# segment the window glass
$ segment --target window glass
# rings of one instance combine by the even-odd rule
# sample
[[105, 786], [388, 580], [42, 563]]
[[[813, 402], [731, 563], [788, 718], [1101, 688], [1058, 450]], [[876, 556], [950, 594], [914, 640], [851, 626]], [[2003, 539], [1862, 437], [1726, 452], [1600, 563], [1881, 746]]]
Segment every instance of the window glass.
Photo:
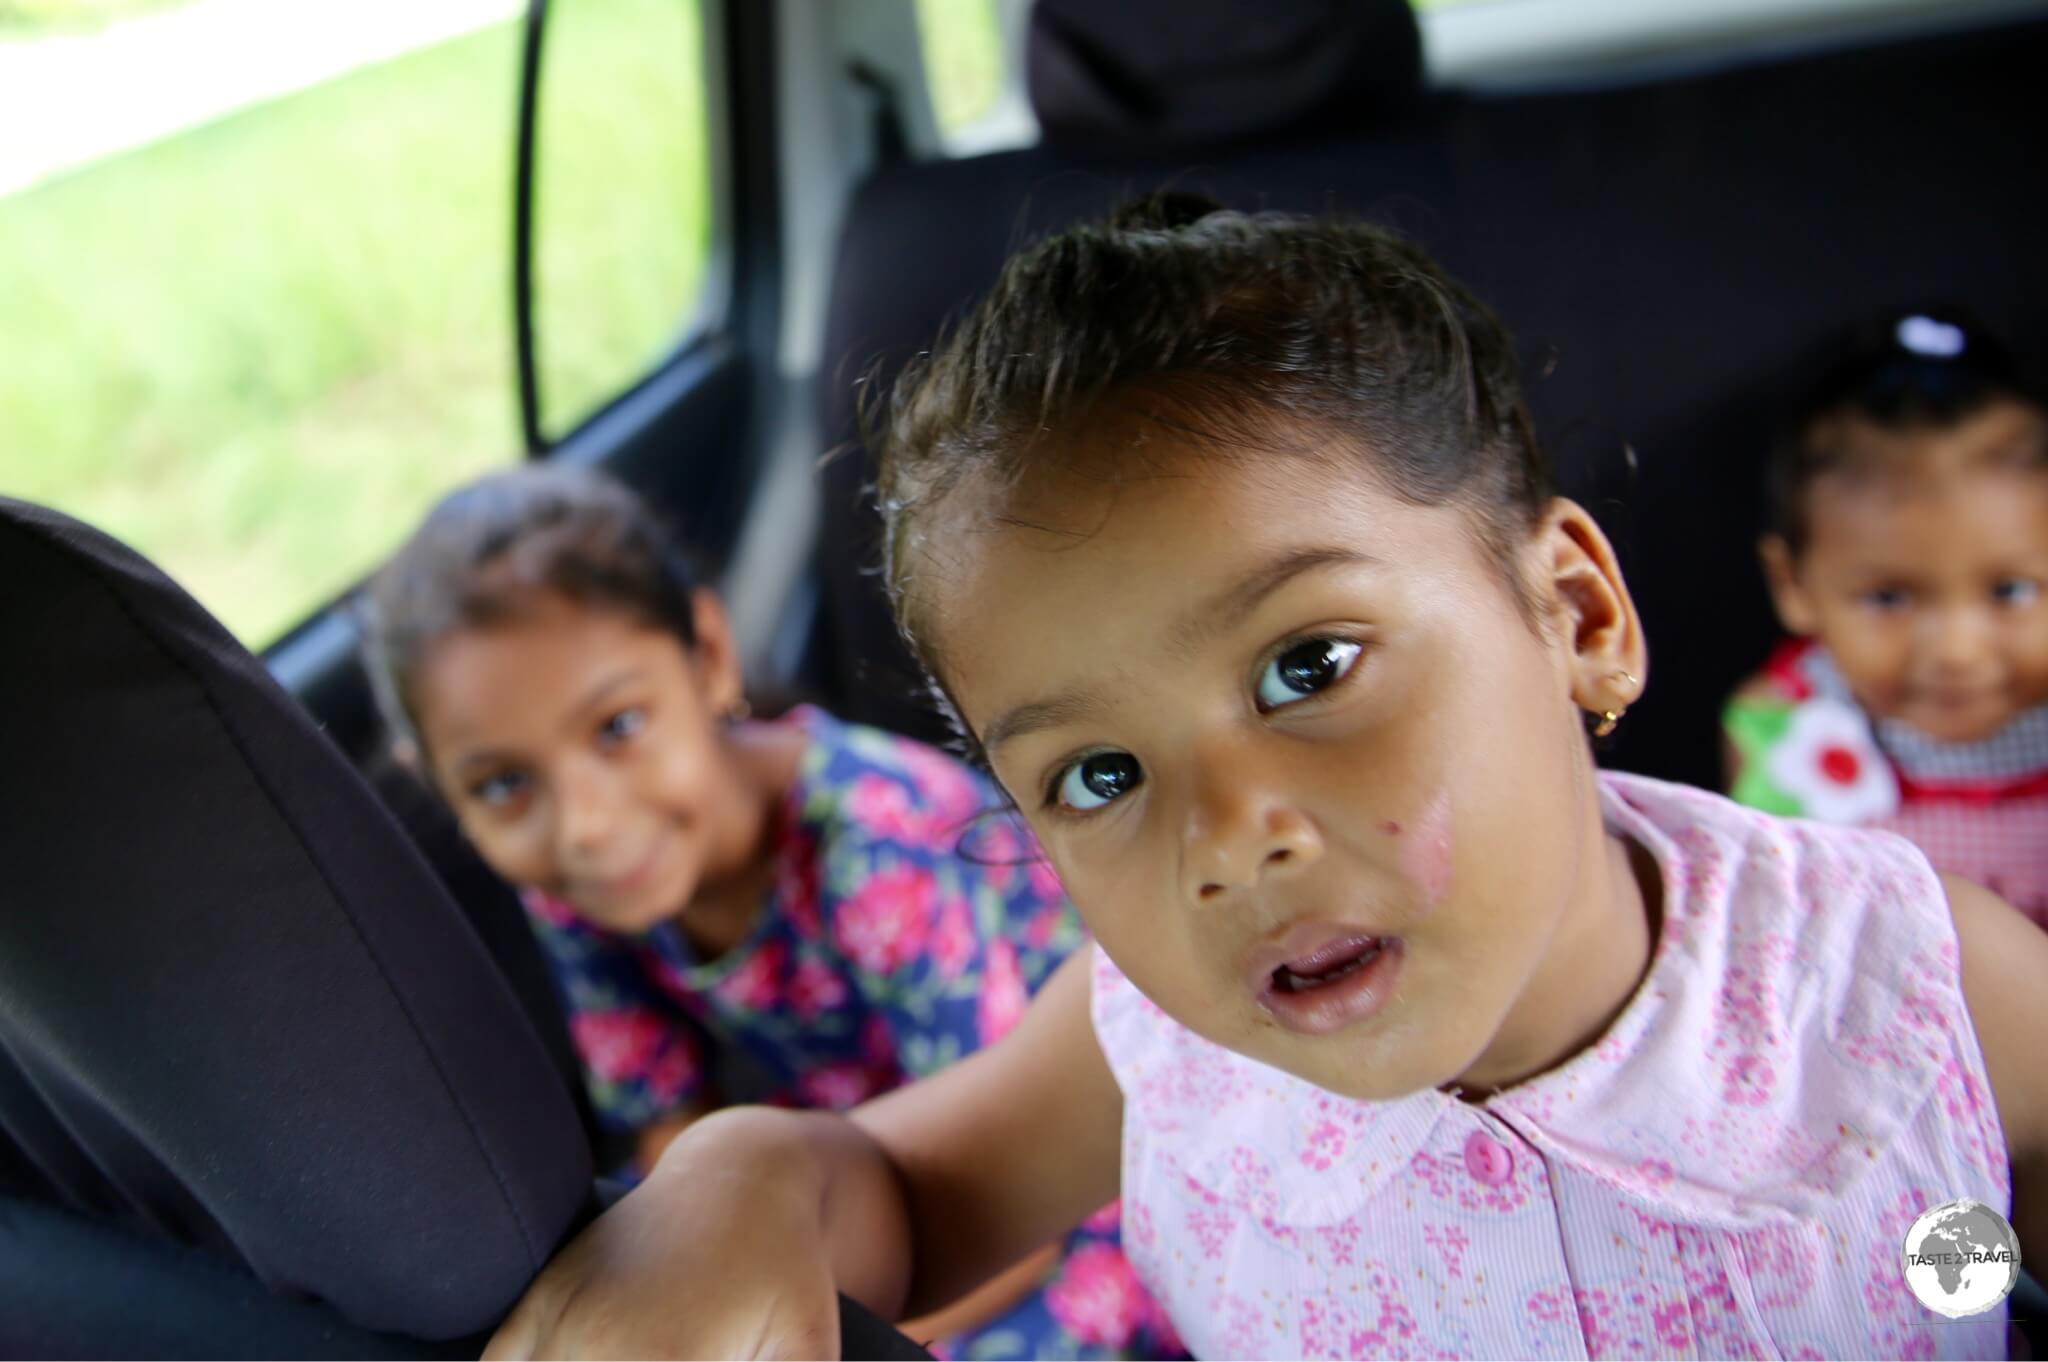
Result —
[[550, 8], [540, 99], [537, 152], [535, 321], [544, 431], [556, 438], [633, 385], [703, 319], [706, 269], [712, 235], [711, 179], [700, 8], [696, 0], [557, 0]]
[[1005, 90], [1005, 47], [997, 0], [918, 0], [918, 18], [927, 83], [935, 119], [942, 137], [952, 139], [991, 114]]
[[[522, 6], [515, 0], [252, 5], [193, 0], [0, 0], [0, 493], [49, 504], [101, 527], [145, 552], [255, 647], [266, 644], [372, 569], [441, 491], [519, 453], [510, 304], [511, 191]], [[549, 410], [568, 420], [631, 381], [691, 311], [685, 297], [703, 276], [702, 197], [674, 189], [704, 163], [694, 4], [676, 0], [557, 0], [548, 144], [575, 139], [543, 168], [543, 326], [558, 325]], [[647, 126], [638, 131], [617, 112], [636, 101]], [[657, 183], [672, 186], [659, 202], [628, 204]]]

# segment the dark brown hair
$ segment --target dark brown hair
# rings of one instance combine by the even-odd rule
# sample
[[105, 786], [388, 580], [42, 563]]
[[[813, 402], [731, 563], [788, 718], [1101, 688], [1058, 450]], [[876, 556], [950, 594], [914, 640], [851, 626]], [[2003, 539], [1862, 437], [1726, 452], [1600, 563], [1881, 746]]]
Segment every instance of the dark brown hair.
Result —
[[[1487, 544], [1501, 558], [1542, 517], [1554, 484], [1523, 401], [1512, 340], [1493, 314], [1416, 248], [1369, 224], [1269, 213], [1241, 214], [1194, 196], [1167, 194], [1143, 200], [1100, 222], [1063, 231], [1012, 257], [986, 300], [901, 376], [886, 402], [869, 413], [871, 447], [879, 450], [887, 581], [901, 628], [928, 668], [936, 669], [936, 649], [923, 624], [915, 540], [931, 511], [970, 479], [1010, 488], [1052, 459], [1072, 459], [1070, 433], [1105, 402], [1140, 396], [1171, 411], [1177, 431], [1221, 452], [1267, 457], [1286, 445], [1288, 426], [1335, 434], [1386, 489], [1415, 505], [1470, 505]], [[1518, 606], [1529, 605], [1511, 573]]]
[[[1964, 309], [1946, 306], [1901, 310], [1861, 322], [1834, 337], [1774, 439], [1767, 475], [1768, 526], [1795, 555], [1804, 550], [1807, 534], [1807, 493], [1814, 480], [1833, 472], [1859, 472], [1875, 464], [1870, 448], [1838, 439], [1841, 417], [1856, 417], [1884, 431], [1935, 430], [1958, 425], [2002, 398], [2042, 405], [2042, 393], [2001, 341]], [[2048, 464], [2048, 450], [2033, 450], [2032, 459]]]
[[693, 575], [679, 546], [646, 503], [626, 486], [594, 470], [544, 463], [494, 473], [446, 495], [368, 587], [361, 609], [364, 659], [380, 709], [394, 736], [418, 740], [411, 693], [419, 668], [434, 645], [458, 630], [489, 627], [525, 617], [550, 594], [586, 606], [619, 611], [694, 648]]

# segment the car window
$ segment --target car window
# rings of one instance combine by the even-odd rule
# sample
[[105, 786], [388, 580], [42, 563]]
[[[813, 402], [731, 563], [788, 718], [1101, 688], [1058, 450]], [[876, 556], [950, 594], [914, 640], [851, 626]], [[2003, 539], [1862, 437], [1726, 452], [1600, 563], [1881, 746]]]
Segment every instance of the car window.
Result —
[[927, 90], [942, 149], [955, 157], [1034, 143], [1038, 133], [1023, 86], [1022, 64], [1015, 49], [1029, 11], [1025, 0], [918, 0], [917, 15]]
[[996, 0], [918, 0], [918, 18], [933, 114], [942, 133], [956, 133], [989, 112], [1001, 90], [1005, 55]]
[[542, 427], [556, 440], [640, 380], [656, 362], [709, 320], [716, 298], [705, 284], [713, 226], [702, 13], [694, 0], [579, 0], [550, 6], [541, 80], [537, 148], [535, 311]]
[[[0, 332], [0, 493], [58, 506], [135, 545], [192, 591], [252, 647], [265, 645], [361, 578], [442, 490], [521, 453], [510, 306], [512, 171], [523, 7], [508, 0], [439, 0], [433, 5], [248, 6], [170, 0], [0, 0]], [[696, 5], [665, 0], [572, 0], [553, 5], [541, 133], [538, 276], [546, 414], [557, 432], [637, 379], [686, 328], [705, 277], [705, 124]]]

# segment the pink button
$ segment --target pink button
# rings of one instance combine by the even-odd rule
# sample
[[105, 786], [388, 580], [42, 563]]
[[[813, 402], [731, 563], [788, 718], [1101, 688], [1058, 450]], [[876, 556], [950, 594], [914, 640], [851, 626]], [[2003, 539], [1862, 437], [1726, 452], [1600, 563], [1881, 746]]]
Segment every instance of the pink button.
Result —
[[1483, 1131], [1474, 1130], [1468, 1137], [1464, 1146], [1464, 1160], [1467, 1170], [1476, 1181], [1488, 1186], [1500, 1186], [1511, 1179], [1513, 1171], [1513, 1155], [1507, 1147]]

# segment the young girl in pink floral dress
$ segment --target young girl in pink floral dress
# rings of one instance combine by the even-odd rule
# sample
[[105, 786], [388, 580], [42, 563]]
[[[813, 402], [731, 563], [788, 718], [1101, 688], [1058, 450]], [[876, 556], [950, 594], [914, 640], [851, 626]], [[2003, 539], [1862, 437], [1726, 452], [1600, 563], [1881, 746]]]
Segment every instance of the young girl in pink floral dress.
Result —
[[[720, 1054], [750, 1100], [837, 1111], [939, 1070], [1010, 1031], [1036, 989], [1083, 938], [1056, 878], [985, 778], [936, 750], [804, 707], [773, 723], [747, 718], [730, 630], [714, 596], [696, 589], [658, 523], [628, 490], [594, 473], [567, 468], [529, 468], [490, 476], [441, 502], [372, 588], [370, 656], [389, 715], [485, 860], [518, 887], [556, 977], [599, 1116], [637, 1139], [646, 1162], [683, 1127], [724, 1102], [710, 1061]], [[942, 1349], [972, 1357], [1155, 1357], [1173, 1348], [1118, 1252], [1114, 1207], [1069, 1234], [1063, 1255], [1048, 1256], [932, 1327], [989, 1315]]]
[[2048, 927], [2048, 415], [2003, 349], [1979, 330], [1945, 314], [1909, 313], [1863, 329], [1823, 373], [1773, 460], [1771, 529], [1761, 551], [1780, 618], [1794, 636], [1728, 705], [1725, 720], [1736, 800], [1769, 811], [1897, 831], [1916, 842], [1939, 870], [1972, 878]]
[[[2001, 1283], [2018, 1275], [1991, 1216], [2011, 1213], [2031, 1254], [2048, 1253], [2048, 937], [1982, 888], [1942, 879], [1900, 837], [1775, 818], [1708, 793], [1596, 770], [1588, 737], [1621, 721], [1647, 675], [1642, 629], [1606, 538], [1582, 509], [1554, 495], [1519, 394], [1512, 345], [1492, 315], [1420, 253], [1365, 225], [1220, 211], [1172, 197], [1048, 239], [1013, 258], [986, 301], [901, 384], [881, 429], [890, 579], [903, 628], [1052, 860], [1097, 943], [1061, 968], [1004, 1042], [845, 1117], [755, 1109], [719, 1113], [683, 1134], [646, 1181], [553, 1261], [485, 1355], [834, 1356], [835, 1286], [886, 1312], [949, 1297], [1054, 1237], [1073, 1214], [1122, 1192], [1126, 1253], [1197, 1357], [1988, 1357], [2007, 1347]], [[1962, 1198], [1985, 1230], [1977, 1313], [1951, 1319], [1919, 1303], [1903, 1253], [1918, 1216]]]

